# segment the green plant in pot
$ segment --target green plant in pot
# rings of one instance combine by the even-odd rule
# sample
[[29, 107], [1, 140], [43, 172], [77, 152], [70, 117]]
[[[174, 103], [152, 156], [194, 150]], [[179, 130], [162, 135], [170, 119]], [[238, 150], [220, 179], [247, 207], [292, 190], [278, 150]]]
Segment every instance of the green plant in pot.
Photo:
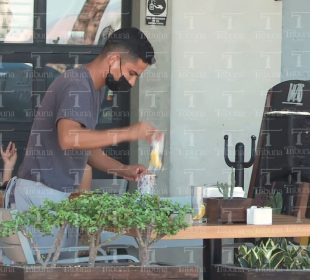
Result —
[[268, 238], [267, 241], [262, 241], [257, 245], [251, 248], [245, 245], [240, 246], [238, 249], [237, 259], [240, 267], [250, 268], [265, 269], [310, 269], [310, 246], [304, 246], [296, 245], [289, 241], [285, 238], [274, 239]]
[[[66, 226], [71, 226], [78, 227], [87, 233], [89, 242], [89, 268], [94, 266], [98, 250], [102, 244], [100, 238], [101, 233], [105, 230], [116, 232], [116, 237], [127, 233], [136, 237], [139, 248], [139, 255], [142, 267], [149, 265], [148, 254], [150, 247], [158, 240], [164, 236], [176, 234], [180, 230], [185, 228], [189, 225], [185, 221], [185, 215], [191, 211], [190, 206], [182, 206], [169, 200], [160, 199], [160, 197], [155, 195], [142, 195], [137, 192], [131, 194], [127, 193], [122, 196], [117, 196], [106, 193], [93, 193], [85, 193], [75, 197], [58, 202], [47, 201], [40, 207], [32, 207], [28, 211], [16, 213], [12, 220], [6, 221], [0, 223], [0, 237], [11, 236], [20, 230], [29, 240], [36, 252], [38, 263], [43, 266], [56, 266], [59, 256]], [[44, 234], [49, 235], [55, 227], [59, 229], [55, 239], [53, 247], [48, 254], [43, 257], [38, 247], [33, 240], [29, 231], [29, 227], [33, 227]]]
[[0, 237], [9, 237], [17, 234], [17, 232], [21, 232], [28, 240], [31, 246], [35, 253], [36, 258], [36, 262], [43, 267], [45, 267], [49, 265], [54, 266], [57, 260], [58, 256], [55, 254], [53, 254], [54, 250], [50, 250], [49, 252], [42, 252], [39, 246], [36, 242], [33, 237], [33, 230], [38, 230], [44, 235], [51, 235], [54, 227], [56, 227], [59, 229], [57, 234], [55, 237], [53, 247], [54, 249], [60, 248], [60, 242], [62, 241], [65, 229], [67, 225], [66, 221], [61, 218], [54, 212], [50, 211], [49, 207], [46, 202], [42, 207], [32, 207], [27, 211], [23, 212], [11, 211], [12, 216], [12, 220], [2, 221], [0, 224]]
[[252, 199], [246, 198], [234, 197], [235, 183], [234, 168], [231, 169], [230, 183], [221, 183], [217, 182], [216, 186], [221, 194], [222, 194], [222, 198], [204, 198], [204, 202], [206, 205], [206, 212], [208, 223], [223, 223], [246, 222], [246, 209], [252, 205]]
[[[39, 207], [34, 206], [24, 212], [16, 212], [11, 220], [0, 223], [0, 236], [5, 237], [10, 236], [20, 231], [29, 241], [36, 254], [36, 259], [38, 263], [44, 267], [48, 266], [55, 267], [61, 252], [61, 245], [65, 234], [65, 230], [68, 226], [77, 227], [87, 233], [89, 241], [89, 266], [93, 268], [99, 247], [103, 245], [100, 240], [101, 233], [107, 228], [112, 228], [117, 234], [115, 238], [121, 234], [125, 233], [123, 229], [122, 216], [114, 209], [121, 209], [121, 198], [105, 193], [86, 193], [72, 199], [67, 199], [60, 202], [45, 201], [43, 205]], [[50, 235], [54, 234], [55, 239], [52, 246], [47, 253], [44, 251], [42, 252], [32, 236], [33, 228], [45, 235]], [[55, 235], [55, 228], [59, 230]]]
[[269, 238], [253, 246], [245, 245], [239, 246], [236, 255], [236, 266], [226, 265], [216, 265], [213, 267], [212, 274], [215, 279], [227, 280], [232, 279], [246, 279], [250, 280], [281, 279], [285, 278], [286, 280], [305, 279], [309, 279], [310, 273], [310, 246], [305, 247], [288, 242], [286, 238], [279, 238], [275, 239]]
[[276, 192], [272, 194], [267, 203], [267, 206], [271, 207], [274, 214], [281, 214], [282, 209], [283, 205], [283, 200], [282, 193], [278, 191], [276, 191]]
[[139, 249], [139, 258], [142, 266], [146, 266], [149, 265], [149, 260], [148, 255], [150, 247], [158, 240], [167, 235], [173, 235], [182, 229], [186, 228], [188, 225], [185, 219], [187, 213], [191, 212], [191, 208], [188, 206], [183, 206], [166, 199], [160, 199], [160, 197], [156, 195], [141, 195], [138, 191], [137, 193], [124, 195], [124, 205], [127, 205], [128, 211], [127, 224], [126, 226], [128, 230], [132, 229], [137, 241]]
[[218, 189], [223, 196], [223, 199], [232, 199], [233, 197], [235, 186], [235, 177], [233, 167], [231, 171], [230, 182], [231, 180], [230, 184], [226, 183], [220, 183], [218, 181], [216, 185]]
[[[92, 192], [88, 193], [83, 193], [77, 196], [73, 196], [68, 200], [64, 200], [59, 203], [51, 202], [47, 202], [50, 210], [54, 211], [64, 218], [65, 223], [71, 226], [78, 227], [80, 231], [86, 233], [88, 238], [89, 252], [89, 266], [94, 267], [97, 254], [100, 247], [126, 233], [124, 225], [127, 219], [122, 197], [115, 196], [108, 193], [103, 193]], [[108, 229], [113, 229], [115, 236], [111, 239], [107, 240], [103, 243], [101, 240], [101, 233]]]
[[310, 247], [303, 247], [289, 242], [284, 238], [276, 240], [270, 238], [266, 241], [262, 241], [257, 245], [251, 248], [251, 247], [245, 245], [241, 245], [238, 249], [237, 259], [240, 266], [245, 268], [270, 269], [310, 269]]

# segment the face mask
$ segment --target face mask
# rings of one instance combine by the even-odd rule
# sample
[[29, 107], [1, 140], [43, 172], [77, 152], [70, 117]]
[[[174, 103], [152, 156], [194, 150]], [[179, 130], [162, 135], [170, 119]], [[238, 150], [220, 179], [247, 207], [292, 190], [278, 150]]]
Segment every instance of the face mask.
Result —
[[117, 81], [115, 80], [113, 75], [110, 73], [110, 69], [109, 67], [109, 72], [106, 78], [105, 83], [106, 81], [106, 86], [112, 91], [129, 91], [131, 87], [131, 85], [130, 84], [122, 73], [121, 69], [121, 65], [120, 64], [120, 69], [121, 75], [120, 79]]

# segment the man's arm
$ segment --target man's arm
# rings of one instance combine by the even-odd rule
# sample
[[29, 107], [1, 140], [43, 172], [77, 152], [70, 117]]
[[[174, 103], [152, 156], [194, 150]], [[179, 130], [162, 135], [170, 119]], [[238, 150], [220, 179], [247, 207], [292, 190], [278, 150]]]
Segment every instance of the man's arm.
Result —
[[129, 180], [137, 180], [139, 176], [145, 172], [146, 172], [146, 168], [144, 166], [138, 165], [126, 165], [112, 158], [107, 155], [100, 149], [95, 149], [91, 150], [91, 155], [89, 156], [88, 163], [92, 166], [102, 171], [122, 177]]
[[69, 119], [60, 119], [57, 123], [58, 139], [59, 145], [63, 150], [70, 149], [93, 149], [105, 147], [117, 144], [122, 142], [129, 141], [134, 141], [139, 139], [143, 139], [151, 143], [152, 135], [156, 133], [156, 129], [147, 123], [142, 122], [132, 125], [128, 127], [118, 129], [98, 130], [92, 130], [84, 128], [80, 123]]

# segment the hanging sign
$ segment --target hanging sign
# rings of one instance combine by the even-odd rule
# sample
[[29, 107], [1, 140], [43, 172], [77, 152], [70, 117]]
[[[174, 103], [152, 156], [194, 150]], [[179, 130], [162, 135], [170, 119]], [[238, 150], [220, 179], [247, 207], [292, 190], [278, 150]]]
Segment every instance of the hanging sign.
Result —
[[166, 25], [167, 11], [167, 0], [146, 0], [146, 24], [151, 25]]

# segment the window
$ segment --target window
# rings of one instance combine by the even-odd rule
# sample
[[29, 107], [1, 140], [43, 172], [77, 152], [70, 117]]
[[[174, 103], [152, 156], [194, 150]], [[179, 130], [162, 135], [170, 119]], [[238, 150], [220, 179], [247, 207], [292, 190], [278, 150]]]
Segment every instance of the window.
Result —
[[2, 24], [0, 18], [0, 42], [13, 43], [17, 42], [32, 43], [33, 41], [33, 29], [34, 7], [34, 0], [2, 0], [0, 3], [0, 12], [2, 16]]
[[[121, 25], [121, 0], [87, 0], [69, 0], [65, 1], [61, 0], [47, 0], [47, 14], [46, 43], [51, 44], [98, 45], [97, 44], [102, 45], [108, 36], [115, 30], [119, 29]], [[59, 11], [60, 6], [63, 8]]]
[[[32, 94], [32, 65], [27, 63], [3, 63], [0, 72], [0, 121], [3, 122], [13, 123], [16, 122], [32, 122], [32, 102], [31, 98]], [[20, 106], [16, 106], [17, 103]]]

